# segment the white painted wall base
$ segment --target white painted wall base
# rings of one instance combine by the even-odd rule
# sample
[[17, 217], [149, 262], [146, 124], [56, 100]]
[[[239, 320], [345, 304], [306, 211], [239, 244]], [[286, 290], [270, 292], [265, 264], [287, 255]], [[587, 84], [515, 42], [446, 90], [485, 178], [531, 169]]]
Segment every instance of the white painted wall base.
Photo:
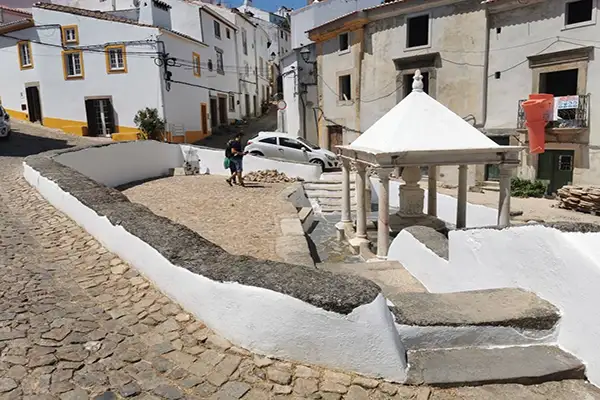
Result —
[[[112, 225], [106, 217], [101, 217], [70, 194], [29, 166], [24, 162], [24, 177], [33, 186], [55, 207], [70, 217], [111, 251], [130, 264], [151, 281], [163, 292], [232, 343], [261, 354], [339, 369], [348, 370], [374, 377], [379, 377], [398, 382], [404, 382], [406, 365], [405, 353], [384, 297], [380, 294], [372, 303], [357, 307], [348, 316], [326, 311], [289, 296], [266, 289], [242, 285], [232, 282], [216, 282], [172, 264], [153, 248], [121, 227]], [[104, 176], [105, 181], [116, 184], [121, 181]], [[79, 159], [71, 155], [70, 160]]]
[[600, 233], [567, 233], [541, 226], [521, 226], [502, 230], [490, 229], [479, 229], [463, 231], [451, 231], [449, 235], [449, 261], [441, 259], [406, 231], [400, 232], [390, 247], [388, 259], [398, 261], [431, 292], [449, 292], [510, 287], [516, 287], [531, 291], [560, 308], [562, 315], [557, 341], [559, 346], [583, 360], [587, 365], [587, 376], [593, 384], [600, 385], [600, 353], [597, 348], [600, 341], [600, 257]]

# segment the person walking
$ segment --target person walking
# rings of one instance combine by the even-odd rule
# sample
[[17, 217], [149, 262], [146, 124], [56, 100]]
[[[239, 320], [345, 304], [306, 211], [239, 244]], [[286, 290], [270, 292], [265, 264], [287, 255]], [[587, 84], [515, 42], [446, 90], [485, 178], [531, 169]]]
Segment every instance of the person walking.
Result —
[[231, 144], [231, 149], [232, 155], [230, 159], [231, 164], [233, 164], [237, 178], [238, 184], [241, 186], [245, 186], [243, 180], [243, 156], [246, 154], [243, 152], [241, 140], [242, 136], [242, 133], [238, 133], [235, 137]]
[[225, 153], [224, 168], [229, 168], [231, 175], [226, 181], [232, 187], [236, 182], [236, 172], [235, 165], [232, 161], [232, 155], [233, 157], [232, 149], [232, 145], [235, 139], [232, 139], [227, 142]]

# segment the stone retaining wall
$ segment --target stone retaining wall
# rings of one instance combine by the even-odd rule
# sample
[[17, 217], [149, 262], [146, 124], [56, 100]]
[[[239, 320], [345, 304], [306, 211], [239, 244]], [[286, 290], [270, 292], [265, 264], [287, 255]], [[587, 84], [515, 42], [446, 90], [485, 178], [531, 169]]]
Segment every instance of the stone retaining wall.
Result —
[[[406, 367], [405, 352], [394, 326], [394, 322], [378, 286], [362, 278], [335, 274], [301, 266], [262, 260], [250, 257], [232, 255], [184, 226], [154, 214], [145, 206], [131, 202], [120, 192], [95, 181], [98, 177], [112, 185], [125, 183], [123, 176], [132, 181], [151, 178], [151, 174], [161, 175], [163, 170], [175, 167], [180, 160], [174, 156], [171, 148], [164, 148], [167, 159], [160, 158], [159, 143], [130, 142], [50, 152], [28, 157], [24, 164], [24, 176], [48, 201], [73, 219], [109, 249], [136, 268], [166, 294], [222, 335], [238, 345], [262, 354], [347, 370], [397, 381], [404, 381]], [[291, 242], [300, 241], [300, 232], [283, 218], [282, 222], [290, 232]], [[149, 157], [155, 157], [149, 176], [142, 176]], [[104, 150], [106, 169], [98, 171], [104, 165], [97, 165]], [[109, 175], [120, 171], [123, 175], [114, 177]], [[123, 170], [130, 162], [132, 171]], [[62, 164], [62, 160], [69, 160], [69, 166]], [[112, 158], [116, 153], [121, 156], [118, 160]]]

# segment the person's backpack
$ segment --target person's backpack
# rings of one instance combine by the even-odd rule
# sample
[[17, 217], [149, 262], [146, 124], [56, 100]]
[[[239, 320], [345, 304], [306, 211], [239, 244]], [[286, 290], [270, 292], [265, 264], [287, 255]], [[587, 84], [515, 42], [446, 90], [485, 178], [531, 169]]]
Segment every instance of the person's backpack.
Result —
[[227, 146], [225, 152], [225, 157], [229, 159], [230, 158], [232, 157], [232, 141], [229, 141], [227, 144]]

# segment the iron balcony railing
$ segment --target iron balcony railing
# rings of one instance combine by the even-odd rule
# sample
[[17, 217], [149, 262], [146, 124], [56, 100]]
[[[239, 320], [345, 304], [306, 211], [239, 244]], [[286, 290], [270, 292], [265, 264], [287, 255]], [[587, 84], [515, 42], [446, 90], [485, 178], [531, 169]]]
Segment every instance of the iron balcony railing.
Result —
[[[548, 123], [547, 128], [554, 129], [568, 129], [587, 128], [589, 117], [589, 94], [587, 95], [579, 95], [555, 97], [555, 105], [552, 120]], [[517, 129], [526, 129], [525, 122], [525, 115], [522, 104], [526, 99], [518, 101]]]

